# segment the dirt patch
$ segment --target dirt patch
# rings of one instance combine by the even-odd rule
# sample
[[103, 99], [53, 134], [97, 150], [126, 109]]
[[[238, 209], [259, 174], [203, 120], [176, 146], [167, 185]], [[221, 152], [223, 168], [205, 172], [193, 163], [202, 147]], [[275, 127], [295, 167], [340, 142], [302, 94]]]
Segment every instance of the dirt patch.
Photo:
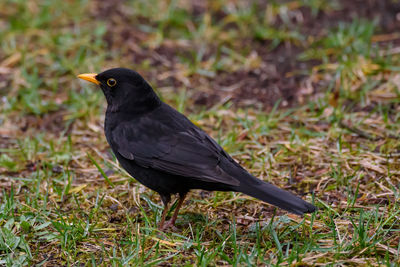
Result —
[[[198, 105], [212, 106], [216, 104], [231, 101], [237, 106], [256, 106], [269, 110], [279, 101], [281, 107], [300, 105], [309, 97], [321, 89], [308, 78], [313, 67], [322, 63], [318, 61], [301, 61], [298, 56], [308, 48], [311, 42], [283, 42], [271, 49], [271, 40], [238, 39], [236, 46], [250, 53], [256, 53], [262, 62], [258, 68], [242, 69], [234, 71], [218, 71], [215, 76], [201, 76], [196, 74], [186, 75], [178, 75], [183, 70], [178, 68], [182, 55], [194, 53], [199, 50], [192, 43], [188, 43], [166, 39], [155, 47], [147, 44], [155, 37], [139, 28], [138, 24], [146, 25], [151, 23], [144, 18], [133, 18], [124, 7], [124, 1], [117, 0], [105, 6], [93, 4], [98, 7], [92, 12], [94, 17], [108, 20], [108, 33], [104, 36], [109, 48], [121, 51], [125, 58], [129, 58], [132, 65], [152, 83], [159, 87], [188, 88], [194, 103]], [[306, 37], [312, 36], [316, 40], [327, 34], [328, 30], [337, 27], [340, 22], [351, 22], [354, 18], [371, 20], [377, 19], [379, 33], [383, 37], [375, 40], [381, 44], [386, 43], [396, 44], [400, 42], [400, 38], [393, 35], [400, 26], [400, 2], [388, 0], [360, 0], [350, 1], [340, 0], [335, 8], [329, 8], [315, 12], [307, 7], [300, 7], [291, 11], [289, 27], [299, 30], [302, 35]], [[208, 5], [197, 2], [188, 7], [194, 18], [201, 17], [208, 9]], [[217, 54], [214, 44], [207, 44], [205, 55], [211, 56]], [[212, 14], [214, 19], [219, 21], [228, 15], [219, 10], [218, 14]], [[274, 25], [279, 29], [283, 22], [279, 16]], [[205, 56], [202, 60], [207, 60], [209, 56]], [[259, 3], [261, 9], [264, 3]], [[148, 66], [147, 70], [141, 66]], [[227, 28], [231, 27], [228, 23]]]
[[[308, 75], [313, 67], [322, 63], [316, 60], [310, 61], [301, 61], [298, 57], [307, 47], [290, 43], [283, 43], [272, 50], [265, 49], [270, 46], [270, 41], [258, 42], [251, 41], [250, 45], [261, 57], [264, 63], [268, 64], [270, 72], [264, 68], [230, 74], [220, 74], [216, 82], [230, 88], [240, 85], [234, 90], [232, 100], [237, 105], [260, 105], [267, 109], [271, 108], [280, 100], [280, 106], [292, 106], [300, 104], [317, 90], [321, 90], [320, 85], [312, 83]], [[380, 44], [400, 45], [400, 36], [394, 35], [400, 27], [400, 3], [388, 0], [350, 1], [341, 0], [339, 9], [332, 9], [328, 11], [321, 11], [313, 16], [311, 9], [303, 7], [295, 11], [299, 13], [292, 18], [303, 18], [300, 20], [292, 19], [293, 27], [298, 27], [304, 36], [314, 36], [318, 38], [325, 35], [328, 29], [337, 27], [341, 22], [350, 22], [355, 18], [359, 19], [363, 18], [369, 20], [376, 19], [378, 24], [378, 34], [382, 34], [382, 38], [377, 38]], [[225, 92], [221, 90], [209, 95], [209, 101], [204, 100], [204, 93], [197, 103], [211, 105], [222, 99]], [[275, 27], [279, 27], [282, 21], [278, 20]]]

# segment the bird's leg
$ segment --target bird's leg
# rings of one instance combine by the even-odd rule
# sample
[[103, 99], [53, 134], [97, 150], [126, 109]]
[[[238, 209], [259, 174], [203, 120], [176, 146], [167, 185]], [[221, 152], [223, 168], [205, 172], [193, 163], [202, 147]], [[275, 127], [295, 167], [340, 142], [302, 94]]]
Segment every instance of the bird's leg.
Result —
[[160, 229], [164, 230], [170, 227], [174, 227], [175, 222], [177, 218], [179, 211], [183, 203], [187, 193], [186, 192], [184, 193], [179, 193], [179, 200], [177, 206], [171, 219], [167, 221], [163, 227]]
[[163, 229], [164, 224], [166, 216], [167, 213], [169, 209], [169, 205], [168, 204], [164, 206], [164, 209], [162, 213], [162, 217], [160, 222], [159, 224], [159, 228], [162, 229]]
[[161, 220], [159, 224], [159, 229], [163, 229], [164, 228], [164, 224], [166, 217], [167, 214], [169, 209], [169, 203], [171, 198], [170, 195], [160, 195], [163, 203], [164, 205], [164, 211], [163, 209]]

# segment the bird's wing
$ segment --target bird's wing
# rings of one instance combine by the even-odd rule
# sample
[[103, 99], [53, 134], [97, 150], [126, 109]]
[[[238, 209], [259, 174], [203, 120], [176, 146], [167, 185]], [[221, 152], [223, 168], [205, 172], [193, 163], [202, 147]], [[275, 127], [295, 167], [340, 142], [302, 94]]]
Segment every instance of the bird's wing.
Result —
[[112, 141], [117, 147], [116, 151], [124, 157], [134, 161], [144, 167], [156, 169], [170, 174], [194, 178], [202, 181], [222, 183], [229, 185], [236, 186], [240, 184], [238, 180], [226, 173], [219, 165], [222, 156], [231, 159], [215, 141], [204, 132], [190, 123], [185, 123], [185, 127], [176, 127], [172, 122], [166, 123], [159, 120], [143, 117], [136, 123], [125, 123], [121, 124], [112, 131]]

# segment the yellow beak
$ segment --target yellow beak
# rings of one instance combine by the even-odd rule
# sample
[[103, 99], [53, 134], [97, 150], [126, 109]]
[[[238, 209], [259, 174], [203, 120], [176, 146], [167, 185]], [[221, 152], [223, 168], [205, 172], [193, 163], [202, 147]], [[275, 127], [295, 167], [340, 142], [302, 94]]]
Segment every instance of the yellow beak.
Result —
[[98, 85], [101, 83], [95, 78], [98, 75], [95, 73], [87, 73], [85, 74], [81, 74], [77, 76], [78, 78], [89, 81], [90, 82], [94, 83]]

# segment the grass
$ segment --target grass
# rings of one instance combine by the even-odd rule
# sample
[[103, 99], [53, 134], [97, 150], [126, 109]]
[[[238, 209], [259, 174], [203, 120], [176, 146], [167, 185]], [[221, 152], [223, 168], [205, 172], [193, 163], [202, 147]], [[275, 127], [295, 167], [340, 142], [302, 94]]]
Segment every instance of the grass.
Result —
[[[278, 265], [378, 265], [395, 266], [399, 264], [399, 237], [400, 133], [399, 63], [398, 34], [383, 32], [379, 19], [357, 18], [345, 19], [322, 29], [318, 24], [317, 14], [344, 10], [342, 1], [277, 1], [265, 5], [244, 1], [207, 1], [205, 6], [193, 7], [190, 1], [117, 1], [113, 4], [97, 1], [15, 1], [6, 1], [7, 9], [0, 10], [0, 92], [1, 96], [0, 139], [0, 266], [49, 265], [123, 266], [128, 265]], [[229, 192], [191, 192], [176, 222], [178, 231], [162, 233], [155, 227], [161, 218], [162, 206], [158, 195], [135, 181], [120, 167], [105, 141], [102, 127], [105, 101], [99, 90], [76, 79], [75, 74], [100, 71], [117, 65], [137, 69], [150, 81], [162, 98], [182, 112], [214, 137], [231, 155], [256, 176], [296, 193], [319, 207], [319, 211], [303, 218], [286, 213], [245, 195]], [[292, 59], [303, 64], [315, 63], [304, 69], [298, 68], [286, 73], [285, 80], [300, 73], [305, 77], [294, 102], [287, 99], [262, 103], [235, 94], [232, 86], [219, 86], [225, 74], [233, 78], [231, 84], [244, 87], [241, 74], [264, 72], [272, 53], [278, 58], [282, 47], [296, 47], [300, 52]], [[216, 101], [207, 100], [206, 105], [195, 104], [199, 91], [209, 97], [218, 93], [222, 87], [222, 96]], [[311, 28], [301, 21], [301, 13], [308, 11], [314, 24]]]

